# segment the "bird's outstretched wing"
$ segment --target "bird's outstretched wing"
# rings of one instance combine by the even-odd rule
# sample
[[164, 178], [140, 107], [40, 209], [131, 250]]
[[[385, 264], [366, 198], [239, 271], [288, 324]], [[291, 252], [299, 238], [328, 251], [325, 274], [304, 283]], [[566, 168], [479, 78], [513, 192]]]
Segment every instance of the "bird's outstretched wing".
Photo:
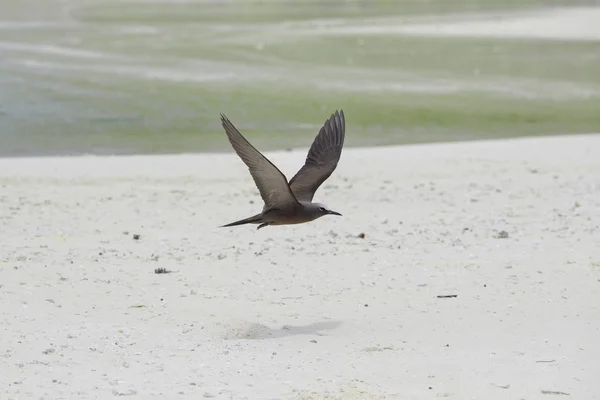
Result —
[[315, 193], [319, 187], [334, 171], [340, 158], [345, 136], [345, 120], [343, 110], [335, 112], [325, 123], [316, 137], [309, 151], [304, 165], [291, 180], [289, 184], [292, 191], [296, 198], [300, 201], [304, 201], [311, 202]]
[[221, 121], [224, 129], [232, 146], [238, 155], [247, 166], [252, 176], [265, 204], [265, 209], [288, 207], [299, 204], [298, 202], [290, 189], [285, 175], [273, 164], [246, 140], [224, 114], [221, 114]]

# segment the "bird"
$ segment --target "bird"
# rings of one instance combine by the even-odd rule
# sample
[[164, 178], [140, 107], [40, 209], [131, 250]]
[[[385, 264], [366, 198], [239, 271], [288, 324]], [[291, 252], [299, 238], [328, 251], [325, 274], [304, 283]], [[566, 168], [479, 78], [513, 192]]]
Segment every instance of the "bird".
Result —
[[257, 230], [272, 225], [289, 225], [310, 222], [326, 215], [343, 215], [338, 212], [332, 210], [324, 204], [312, 201], [315, 193], [319, 187], [335, 170], [340, 158], [345, 137], [345, 117], [342, 109], [335, 111], [326, 121], [315, 138], [309, 150], [304, 164], [292, 178], [289, 182], [284, 174], [269, 160], [254, 147], [238, 130], [222, 112], [221, 119], [222, 125], [233, 148], [237, 154], [246, 165], [264, 202], [262, 212], [247, 218], [232, 222], [220, 227], [229, 227], [247, 224], [258, 224]]

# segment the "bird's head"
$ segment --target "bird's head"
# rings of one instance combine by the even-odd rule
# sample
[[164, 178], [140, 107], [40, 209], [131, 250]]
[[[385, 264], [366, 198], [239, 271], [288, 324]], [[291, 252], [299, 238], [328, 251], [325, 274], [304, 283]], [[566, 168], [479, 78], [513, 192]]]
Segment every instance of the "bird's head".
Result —
[[326, 215], [336, 215], [341, 216], [341, 214], [330, 209], [324, 204], [320, 203], [310, 203], [309, 208], [309, 209], [315, 218], [319, 218]]

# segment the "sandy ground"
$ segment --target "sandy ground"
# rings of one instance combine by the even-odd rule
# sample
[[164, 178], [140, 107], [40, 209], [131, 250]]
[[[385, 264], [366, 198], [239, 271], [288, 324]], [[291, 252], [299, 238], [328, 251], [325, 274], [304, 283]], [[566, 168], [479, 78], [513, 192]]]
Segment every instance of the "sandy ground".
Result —
[[[304, 399], [503, 399], [600, 398], [600, 347], [600, 135], [592, 135], [366, 149], [345, 149], [339, 168], [316, 197], [344, 215], [292, 227], [270, 227], [257, 231], [254, 226], [221, 229], [216, 226], [259, 211], [262, 203], [242, 162], [232, 154], [163, 156], [0, 159], [0, 386], [2, 399], [110, 398], [119, 395], [133, 398]], [[304, 150], [268, 154], [289, 176], [303, 163]], [[155, 268], [165, 268], [172, 273], [156, 275]]]

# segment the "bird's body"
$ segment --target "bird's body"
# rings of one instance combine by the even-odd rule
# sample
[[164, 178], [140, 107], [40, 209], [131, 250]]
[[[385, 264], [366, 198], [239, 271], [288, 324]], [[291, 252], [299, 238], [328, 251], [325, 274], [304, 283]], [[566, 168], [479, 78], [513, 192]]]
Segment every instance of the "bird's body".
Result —
[[335, 169], [341, 155], [345, 134], [345, 121], [343, 111], [336, 112], [326, 122], [315, 139], [308, 153], [305, 164], [289, 182], [283, 173], [248, 142], [225, 116], [221, 114], [222, 123], [231, 144], [236, 152], [248, 167], [265, 204], [261, 213], [223, 226], [225, 227], [241, 225], [250, 223], [259, 224], [258, 229], [270, 225], [288, 225], [309, 222], [326, 215], [342, 215], [329, 209], [324, 204], [311, 202], [314, 194], [318, 188], [331, 174]]
[[[299, 202], [298, 206], [281, 209], [278, 208], [270, 209], [264, 211], [251, 217], [222, 226], [224, 227], [235, 226], [249, 223], [260, 224], [258, 228], [270, 225], [287, 225], [298, 224], [312, 221], [324, 215], [319, 209], [325, 207], [315, 207], [318, 203]], [[340, 215], [340, 214], [328, 210], [329, 214]]]

